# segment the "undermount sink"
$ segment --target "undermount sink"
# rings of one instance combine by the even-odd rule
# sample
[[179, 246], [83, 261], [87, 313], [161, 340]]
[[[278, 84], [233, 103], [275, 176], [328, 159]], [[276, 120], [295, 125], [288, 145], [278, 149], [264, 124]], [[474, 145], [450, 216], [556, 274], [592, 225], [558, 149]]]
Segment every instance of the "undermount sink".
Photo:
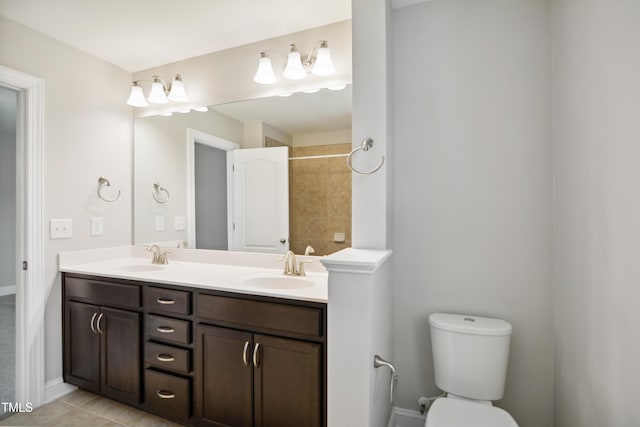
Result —
[[272, 275], [267, 275], [263, 276], [258, 276], [243, 280], [243, 283], [248, 286], [269, 289], [300, 289], [309, 288], [315, 286], [314, 280], [304, 277], [296, 277], [281, 275], [276, 276]]
[[142, 264], [133, 264], [131, 265], [125, 265], [117, 267], [120, 270], [126, 272], [146, 272], [162, 270], [166, 267], [162, 265], [150, 264], [146, 265]]

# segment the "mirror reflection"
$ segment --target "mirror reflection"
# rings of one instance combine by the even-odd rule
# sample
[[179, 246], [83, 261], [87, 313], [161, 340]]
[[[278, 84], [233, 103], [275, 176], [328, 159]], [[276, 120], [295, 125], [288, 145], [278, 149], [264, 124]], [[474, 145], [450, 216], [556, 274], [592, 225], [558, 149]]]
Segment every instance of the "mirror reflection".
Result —
[[205, 112], [174, 113], [171, 117], [157, 116], [137, 119], [135, 123], [134, 166], [134, 239], [136, 244], [160, 243], [165, 246], [267, 252], [285, 252], [290, 249], [299, 254], [327, 255], [351, 245], [351, 174], [344, 156], [351, 151], [351, 85], [341, 90], [321, 90], [315, 93], [297, 93], [287, 97], [262, 98], [209, 107]]

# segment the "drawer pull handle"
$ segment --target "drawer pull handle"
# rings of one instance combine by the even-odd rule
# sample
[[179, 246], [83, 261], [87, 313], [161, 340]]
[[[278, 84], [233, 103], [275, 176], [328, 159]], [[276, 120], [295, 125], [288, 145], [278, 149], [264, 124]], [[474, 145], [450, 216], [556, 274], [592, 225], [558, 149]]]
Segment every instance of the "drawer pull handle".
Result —
[[172, 362], [176, 359], [173, 356], [164, 354], [159, 354], [156, 356], [157, 360], [158, 360], [162, 362]]
[[163, 399], [172, 399], [176, 397], [171, 391], [162, 390], [158, 390], [157, 392], [157, 396]]
[[258, 343], [256, 343], [254, 347], [253, 356], [253, 364], [255, 368], [258, 368], [259, 366], [259, 359], [258, 354], [259, 356], [259, 350], [260, 344]]
[[171, 327], [165, 326], [159, 326], [161, 327], [157, 327], [157, 331], [161, 333], [174, 333], [175, 331], [175, 329]]
[[243, 354], [243, 362], [245, 366], [249, 366], [248, 353], [249, 343], [250, 345], [249, 341], [246, 341], [244, 345]]
[[171, 299], [159, 298], [156, 299], [157, 303], [165, 305], [168, 305], [175, 304], [175, 300]]

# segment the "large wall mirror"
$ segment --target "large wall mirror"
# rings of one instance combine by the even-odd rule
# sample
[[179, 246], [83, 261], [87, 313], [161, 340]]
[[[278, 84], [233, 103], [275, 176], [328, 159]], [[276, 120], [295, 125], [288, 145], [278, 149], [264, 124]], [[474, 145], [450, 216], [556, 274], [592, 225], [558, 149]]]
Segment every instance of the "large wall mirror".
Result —
[[158, 243], [166, 246], [205, 249], [283, 252], [290, 249], [297, 254], [313, 251], [314, 255], [326, 255], [351, 245], [351, 173], [343, 156], [351, 151], [351, 85], [341, 88], [323, 89], [315, 93], [297, 93], [284, 97], [261, 98], [208, 107], [207, 111], [192, 111], [188, 113], [138, 118], [135, 123], [134, 166], [134, 240], [136, 244]]

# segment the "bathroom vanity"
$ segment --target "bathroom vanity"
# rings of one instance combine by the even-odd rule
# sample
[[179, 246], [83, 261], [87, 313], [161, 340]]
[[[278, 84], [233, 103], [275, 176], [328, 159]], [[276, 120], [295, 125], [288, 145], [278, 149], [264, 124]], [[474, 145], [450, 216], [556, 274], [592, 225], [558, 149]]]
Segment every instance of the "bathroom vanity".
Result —
[[[163, 268], [153, 266], [147, 259], [86, 264], [63, 268], [64, 380], [79, 387], [186, 425], [211, 426], [260, 426], [265, 425], [326, 426], [327, 422], [327, 332], [326, 274], [311, 272], [309, 278], [281, 277], [280, 270], [180, 263]], [[177, 278], [182, 274], [186, 280], [182, 283]]]

